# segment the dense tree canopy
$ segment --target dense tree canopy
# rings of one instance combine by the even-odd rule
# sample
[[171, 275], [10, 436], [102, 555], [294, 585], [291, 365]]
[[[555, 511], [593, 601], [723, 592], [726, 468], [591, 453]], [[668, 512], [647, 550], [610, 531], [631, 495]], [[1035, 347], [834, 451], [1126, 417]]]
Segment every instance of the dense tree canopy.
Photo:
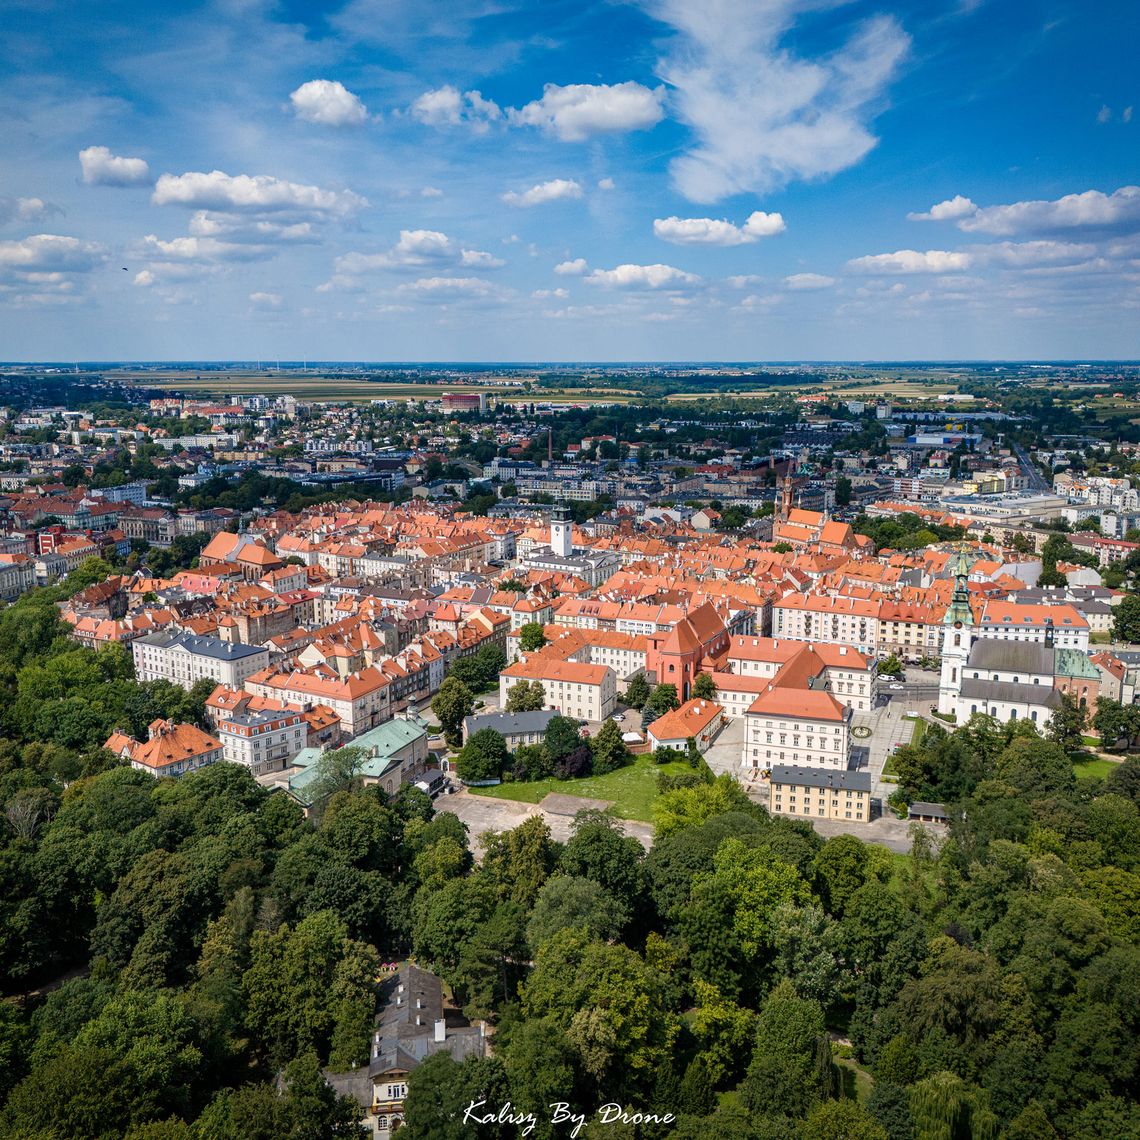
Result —
[[[367, 1058], [379, 963], [409, 955], [441, 975], [460, 1009], [494, 1023], [494, 1056], [460, 1062], [437, 1055], [411, 1073], [406, 1137], [514, 1136], [506, 1124], [459, 1129], [456, 1115], [474, 1096], [539, 1112], [535, 1135], [554, 1137], [545, 1106], [557, 1100], [588, 1119], [607, 1100], [677, 1113], [673, 1136], [696, 1139], [989, 1137], [1140, 1138], [1133, 1094], [1140, 1072], [1140, 760], [1124, 759], [1106, 779], [1076, 778], [1065, 741], [978, 716], [952, 733], [937, 726], [895, 755], [901, 796], [945, 802], [952, 824], [940, 843], [919, 830], [911, 856], [897, 856], [850, 835], [823, 839], [805, 822], [768, 816], [731, 777], [697, 772], [655, 800], [656, 839], [649, 851], [609, 814], [582, 812], [561, 843], [540, 816], [482, 840], [477, 862], [464, 824], [411, 788], [394, 798], [360, 785], [350, 748], [331, 754], [320, 808], [307, 819], [285, 794], [262, 789], [239, 767], [219, 764], [174, 781], [155, 781], [98, 750], [107, 724], [135, 729], [157, 712], [194, 720], [201, 695], [136, 685], [121, 650], [81, 651], [63, 637], [50, 593], [0, 612], [0, 682], [9, 688], [0, 751], [0, 974], [10, 1000], [0, 1004], [0, 1137], [157, 1140], [356, 1136], [358, 1109], [332, 1091], [321, 1071], [350, 1070]], [[556, 716], [543, 742], [508, 758], [502, 736], [474, 734], [459, 762], [471, 769], [600, 770], [625, 759], [617, 724], [604, 726], [587, 746], [575, 721]], [[1094, 727], [1121, 748], [1135, 731], [1124, 709], [1103, 701]], [[665, 1133], [640, 1126], [592, 1126], [584, 1133], [658, 1140]], [[449, 688], [448, 721], [471, 704], [458, 681]]]

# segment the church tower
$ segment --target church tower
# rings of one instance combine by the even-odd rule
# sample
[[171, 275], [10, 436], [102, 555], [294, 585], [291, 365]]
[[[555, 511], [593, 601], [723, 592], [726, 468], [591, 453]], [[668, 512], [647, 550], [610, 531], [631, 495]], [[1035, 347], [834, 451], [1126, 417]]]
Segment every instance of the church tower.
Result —
[[572, 521], [568, 509], [564, 507], [556, 507], [552, 513], [551, 532], [550, 544], [552, 553], [558, 558], [568, 558], [572, 556], [573, 549], [572, 542]]
[[794, 458], [788, 462], [785, 475], [778, 481], [776, 522], [781, 523], [786, 523], [793, 508], [794, 500], [796, 463]]
[[960, 692], [963, 674], [974, 636], [974, 622], [967, 585], [968, 574], [972, 559], [967, 551], [960, 550], [947, 562], [947, 569], [954, 574], [956, 583], [952, 598], [943, 620], [942, 654], [938, 709], [941, 714], [953, 714], [956, 710], [957, 698]]

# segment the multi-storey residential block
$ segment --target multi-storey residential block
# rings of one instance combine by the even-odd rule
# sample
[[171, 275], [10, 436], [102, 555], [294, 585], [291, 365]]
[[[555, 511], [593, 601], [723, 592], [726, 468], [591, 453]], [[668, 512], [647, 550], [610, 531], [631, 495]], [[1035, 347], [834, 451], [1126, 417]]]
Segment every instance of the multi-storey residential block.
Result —
[[236, 713], [218, 724], [217, 732], [224, 748], [224, 759], [247, 767], [257, 777], [285, 768], [300, 751], [307, 746], [308, 725], [299, 711], [246, 711]]
[[865, 823], [870, 820], [870, 773], [855, 771], [829, 771], [793, 765], [778, 765], [772, 768], [769, 786], [769, 811], [773, 814], [813, 820], [834, 820], [849, 823]]
[[232, 688], [240, 688], [248, 677], [266, 667], [270, 661], [267, 649], [238, 642], [226, 642], [214, 637], [196, 635], [180, 631], [155, 633], [136, 638], [131, 643], [136, 675], [139, 681], [168, 680], [189, 690], [199, 680], [208, 679]]

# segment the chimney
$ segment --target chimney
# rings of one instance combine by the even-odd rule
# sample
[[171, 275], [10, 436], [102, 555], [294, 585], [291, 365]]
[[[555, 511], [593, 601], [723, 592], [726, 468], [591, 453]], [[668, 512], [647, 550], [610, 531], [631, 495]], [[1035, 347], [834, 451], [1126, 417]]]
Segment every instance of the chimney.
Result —
[[446, 1038], [446, 1023], [444, 1019], [440, 1018], [435, 1020], [434, 1025], [434, 1041], [438, 1043], [444, 1042]]

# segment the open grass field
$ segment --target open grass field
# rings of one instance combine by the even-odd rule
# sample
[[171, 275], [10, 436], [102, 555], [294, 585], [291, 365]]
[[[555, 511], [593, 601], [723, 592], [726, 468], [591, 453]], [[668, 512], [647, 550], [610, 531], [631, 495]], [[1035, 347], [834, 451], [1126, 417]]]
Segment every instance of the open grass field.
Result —
[[673, 775], [692, 772], [686, 763], [655, 764], [649, 755], [635, 757], [633, 764], [602, 776], [571, 780], [550, 779], [526, 783], [506, 783], [493, 787], [469, 789], [474, 794], [537, 804], [549, 793], [554, 792], [564, 795], [611, 801], [615, 814], [625, 819], [653, 822], [652, 806], [657, 794], [656, 776], [660, 770]]
[[399, 383], [310, 374], [236, 371], [202, 373], [176, 372], [135, 373], [131, 372], [108, 372], [106, 376], [149, 387], [166, 389], [203, 397], [266, 395], [290, 395], [301, 401], [365, 402], [389, 399], [437, 399], [444, 393], [481, 393], [509, 403], [557, 403], [566, 404], [629, 403], [639, 398], [637, 393], [621, 388], [559, 389], [536, 389], [526, 394], [517, 386], [492, 387], [461, 383]]
[[291, 395], [300, 400], [314, 400], [366, 402], [372, 400], [437, 398], [445, 392], [483, 392], [490, 396], [518, 394], [518, 389], [498, 389], [460, 384], [387, 383], [336, 377], [324, 378], [312, 375], [268, 374], [244, 372], [221, 372], [201, 374], [145, 375], [133, 374], [129, 377], [141, 386], [167, 389], [204, 396]]
[[714, 396], [730, 399], [765, 399], [803, 395], [814, 392], [834, 394], [844, 398], [872, 398], [881, 399], [934, 400], [936, 396], [956, 390], [959, 384], [953, 379], [921, 383], [904, 379], [869, 377], [865, 380], [828, 380], [822, 381], [805, 379], [794, 386], [776, 385], [766, 388], [730, 392], [722, 390], [704, 392], [698, 391], [671, 394], [665, 398], [667, 403], [684, 403], [702, 400]]
[[1098, 758], [1093, 758], [1074, 762], [1073, 767], [1076, 778], [1104, 778], [1118, 766], [1114, 761]]

